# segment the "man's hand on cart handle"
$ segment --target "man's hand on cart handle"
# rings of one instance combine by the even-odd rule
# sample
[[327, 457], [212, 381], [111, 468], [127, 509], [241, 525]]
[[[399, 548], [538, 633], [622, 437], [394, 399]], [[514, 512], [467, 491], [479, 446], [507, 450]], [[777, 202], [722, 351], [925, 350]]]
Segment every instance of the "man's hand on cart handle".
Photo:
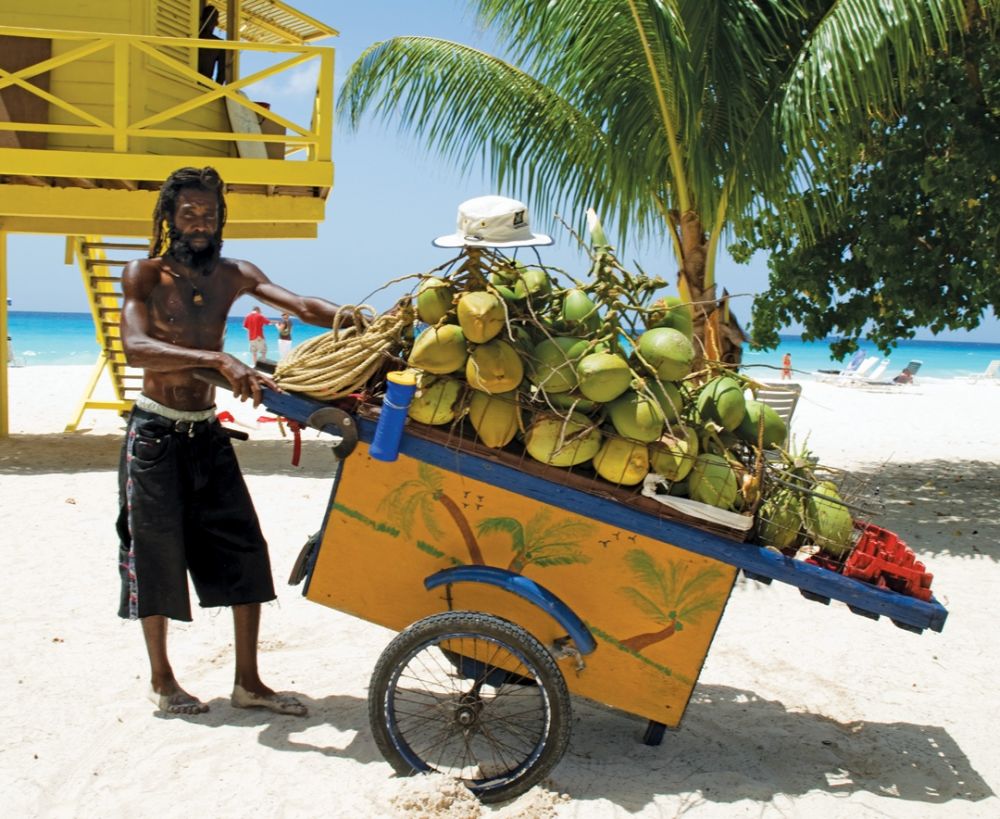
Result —
[[218, 370], [206, 368], [196, 368], [193, 373], [195, 377], [214, 386], [232, 390], [234, 396], [242, 401], [251, 398], [255, 408], [262, 403], [264, 388], [279, 392], [279, 388], [269, 374], [247, 366], [231, 356], [226, 356], [222, 367]]

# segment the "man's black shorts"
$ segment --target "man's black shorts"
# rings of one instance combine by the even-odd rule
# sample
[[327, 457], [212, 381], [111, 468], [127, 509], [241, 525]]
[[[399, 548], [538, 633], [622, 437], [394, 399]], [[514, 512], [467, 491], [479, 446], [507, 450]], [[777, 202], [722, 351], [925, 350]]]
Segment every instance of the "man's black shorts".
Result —
[[191, 614], [187, 577], [189, 571], [202, 608], [266, 602], [275, 598], [267, 546], [229, 438], [215, 419], [191, 423], [179, 422], [139, 409], [132, 410], [119, 467], [120, 510], [117, 527], [120, 539], [119, 562], [122, 585], [119, 616], [132, 619], [155, 615], [189, 621]]

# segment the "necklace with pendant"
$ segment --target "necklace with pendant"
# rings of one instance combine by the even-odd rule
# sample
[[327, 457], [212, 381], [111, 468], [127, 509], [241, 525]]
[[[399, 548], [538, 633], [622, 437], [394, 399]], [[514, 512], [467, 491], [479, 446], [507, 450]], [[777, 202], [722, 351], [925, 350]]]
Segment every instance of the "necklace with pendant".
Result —
[[191, 301], [194, 306], [199, 307], [203, 306], [204, 302], [203, 294], [190, 278], [182, 276], [168, 267], [166, 267], [167, 270], [174, 279], [185, 281], [191, 287], [192, 293]]

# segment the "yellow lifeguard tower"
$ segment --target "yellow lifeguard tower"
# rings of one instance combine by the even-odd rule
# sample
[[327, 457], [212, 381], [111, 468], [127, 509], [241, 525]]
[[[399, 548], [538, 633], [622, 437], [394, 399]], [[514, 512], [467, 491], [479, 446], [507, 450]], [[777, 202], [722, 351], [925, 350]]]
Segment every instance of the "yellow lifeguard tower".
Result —
[[[0, 0], [0, 359], [0, 438], [8, 435], [6, 234], [29, 233], [66, 235], [67, 264], [77, 259], [89, 298], [100, 353], [93, 377], [67, 430], [75, 429], [85, 409], [128, 410], [139, 388], [139, 376], [126, 367], [120, 340], [120, 269], [129, 259], [146, 255], [159, 184], [177, 167], [213, 164], [227, 183], [227, 238], [315, 238], [332, 182], [333, 49], [310, 44], [338, 33], [334, 29], [277, 0]], [[297, 122], [270, 109], [268, 101], [255, 100], [254, 84], [294, 72], [299, 79], [304, 66], [315, 69], [315, 94], [307, 122]], [[221, 49], [225, 68], [221, 83], [199, 72], [199, 53], [208, 48]], [[215, 8], [226, 39], [204, 40], [203, 15], [207, 4]], [[105, 371], [111, 378], [115, 400], [94, 401], [94, 390]]]

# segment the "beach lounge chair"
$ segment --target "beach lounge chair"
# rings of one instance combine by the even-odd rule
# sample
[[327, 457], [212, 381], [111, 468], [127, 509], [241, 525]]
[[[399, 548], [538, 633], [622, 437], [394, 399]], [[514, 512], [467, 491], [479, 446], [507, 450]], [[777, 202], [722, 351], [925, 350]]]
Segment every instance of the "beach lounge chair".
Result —
[[816, 379], [822, 381], [833, 381], [840, 377], [845, 377], [855, 374], [863, 366], [873, 366], [878, 357], [868, 357], [866, 353], [862, 350], [857, 350], [844, 368], [839, 370], [831, 369], [820, 369], [816, 371]]
[[863, 376], [859, 377], [855, 375], [855, 379], [864, 383], [877, 383], [887, 370], [890, 364], [890, 358], [884, 358], [867, 377]]
[[[758, 388], [755, 399], [769, 406], [783, 419], [790, 436], [791, 421], [802, 390], [801, 384], [793, 382], [765, 382]], [[785, 441], [781, 442], [781, 446], [785, 446], [787, 442], [787, 436]]]
[[849, 373], [845, 370], [841, 374], [827, 378], [821, 378], [820, 380], [832, 381], [834, 383], [842, 385], [858, 381], [867, 381], [870, 377], [868, 373], [878, 366], [880, 360], [878, 356], [869, 356], [864, 359], [853, 371]]
[[[891, 382], [882, 382], [880, 380], [890, 365], [890, 358], [880, 360], [876, 357], [872, 357], [859, 368], [860, 371], [851, 376], [836, 378], [835, 383], [839, 386], [849, 386], [853, 387], [862, 386], [868, 386], [882, 384], [891, 384]], [[870, 360], [877, 362], [873, 369], [868, 365]]]
[[891, 382], [886, 382], [893, 384], [909, 384], [913, 383], [916, 374], [922, 365], [922, 360], [911, 360], [901, 372], [893, 378]]
[[992, 360], [986, 368], [983, 373], [976, 374], [968, 377], [968, 381], [972, 383], [976, 383], [980, 381], [985, 381], [993, 383], [1000, 383], [1000, 360]]

